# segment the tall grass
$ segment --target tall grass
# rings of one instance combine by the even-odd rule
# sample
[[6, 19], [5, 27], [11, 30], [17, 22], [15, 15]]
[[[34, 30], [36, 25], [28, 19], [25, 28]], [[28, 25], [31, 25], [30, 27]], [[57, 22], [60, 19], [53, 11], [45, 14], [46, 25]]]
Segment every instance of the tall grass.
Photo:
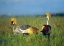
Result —
[[38, 27], [39, 28], [39, 32], [36, 36], [36, 34], [26, 35], [22, 36], [22, 34], [14, 35], [12, 31], [12, 28], [10, 24], [11, 20], [10, 21], [11, 17], [5, 17], [7, 16], [3, 17], [0, 17], [0, 46], [64, 46], [64, 17], [55, 16], [50, 18], [49, 24], [50, 24], [52, 28], [51, 32], [52, 30], [51, 34], [50, 41], [48, 41], [47, 37], [43, 36], [41, 32], [40, 32], [42, 25], [46, 24], [46, 18], [42, 16], [37, 16], [39, 17], [33, 16], [25, 16], [15, 17], [17, 20], [17, 25], [28, 24], [32, 26]]

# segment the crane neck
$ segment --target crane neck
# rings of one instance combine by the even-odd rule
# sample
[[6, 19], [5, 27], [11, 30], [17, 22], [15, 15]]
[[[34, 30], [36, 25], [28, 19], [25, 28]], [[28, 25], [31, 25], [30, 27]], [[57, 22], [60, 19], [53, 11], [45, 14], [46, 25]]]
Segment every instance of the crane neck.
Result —
[[47, 18], [47, 25], [49, 25], [49, 17], [45, 17]]

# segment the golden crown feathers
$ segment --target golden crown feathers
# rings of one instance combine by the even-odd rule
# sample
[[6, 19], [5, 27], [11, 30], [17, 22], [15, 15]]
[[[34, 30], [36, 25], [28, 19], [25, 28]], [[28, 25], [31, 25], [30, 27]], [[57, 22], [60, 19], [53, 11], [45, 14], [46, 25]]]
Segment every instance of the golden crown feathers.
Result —
[[50, 18], [51, 16], [51, 14], [47, 12], [46, 15], [46, 16]]

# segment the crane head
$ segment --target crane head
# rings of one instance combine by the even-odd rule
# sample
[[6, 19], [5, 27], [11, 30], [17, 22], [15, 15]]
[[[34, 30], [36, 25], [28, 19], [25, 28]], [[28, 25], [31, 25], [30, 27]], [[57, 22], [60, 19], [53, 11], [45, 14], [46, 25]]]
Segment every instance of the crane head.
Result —
[[18, 23], [16, 23], [16, 18], [11, 18], [11, 25], [14, 26]]
[[46, 15], [46, 17], [49, 21], [49, 19], [51, 15], [51, 14], [47, 12]]

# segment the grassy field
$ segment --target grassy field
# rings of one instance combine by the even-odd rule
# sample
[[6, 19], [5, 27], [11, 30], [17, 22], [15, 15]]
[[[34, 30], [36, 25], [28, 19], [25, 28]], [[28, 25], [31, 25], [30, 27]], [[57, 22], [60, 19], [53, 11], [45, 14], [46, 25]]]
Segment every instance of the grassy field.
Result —
[[2, 16], [0, 18], [0, 46], [64, 46], [64, 17], [54, 16], [50, 18], [49, 24], [50, 24], [52, 28], [51, 32], [52, 30], [50, 40], [49, 42], [46, 36], [45, 38], [40, 31], [42, 27], [42, 25], [46, 24], [46, 18], [43, 16], [36, 16], [38, 17], [34, 16], [17, 16], [19, 17], [15, 16], [17, 17], [13, 16], [17, 19], [17, 25], [27, 24], [33, 26], [37, 27], [38, 29], [39, 27], [39, 33], [37, 35], [35, 34], [28, 35], [22, 36], [22, 34], [14, 35], [12, 31], [11, 22], [10, 24], [11, 20], [11, 16], [4, 16], [6, 17]]

